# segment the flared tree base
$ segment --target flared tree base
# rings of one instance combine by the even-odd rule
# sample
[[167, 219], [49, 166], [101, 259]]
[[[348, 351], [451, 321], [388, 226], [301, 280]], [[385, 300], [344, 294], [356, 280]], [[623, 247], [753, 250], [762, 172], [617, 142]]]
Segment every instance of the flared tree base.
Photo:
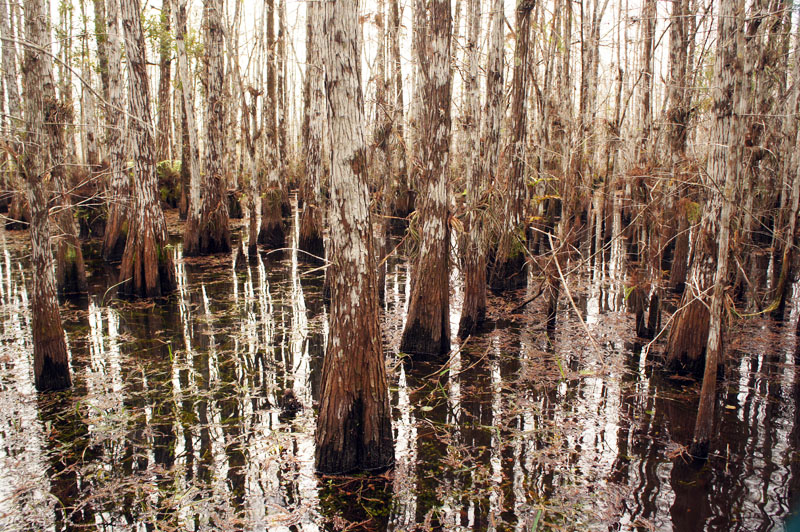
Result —
[[120, 273], [119, 296], [125, 298], [151, 298], [167, 296], [176, 289], [176, 283], [173, 263], [168, 251], [155, 241], [152, 233], [146, 233], [134, 241], [129, 241], [124, 253]]
[[61, 359], [66, 360], [66, 354], [57, 354], [51, 351], [54, 349], [67, 349], [62, 342], [59, 346], [57, 342], [53, 342], [52, 347], [41, 347], [44, 351], [41, 370], [35, 376], [35, 386], [37, 390], [41, 392], [58, 391], [68, 389], [71, 385], [71, 381], [68, 364], [63, 362], [56, 362], [57, 359]]
[[117, 212], [112, 212], [109, 216], [105, 231], [103, 242], [103, 257], [108, 261], [118, 261], [122, 258], [127, 242], [127, 232], [128, 226], [127, 222], [122, 220], [122, 215]]
[[413, 323], [407, 324], [403, 332], [400, 347], [400, 351], [414, 356], [415, 359], [424, 360], [437, 360], [450, 352], [450, 339], [447, 333], [447, 324], [442, 324], [437, 334], [433, 333], [432, 328], [426, 327], [421, 324], [419, 320], [415, 320]]
[[193, 227], [193, 223], [189, 222], [187, 224], [183, 250], [184, 255], [188, 257], [209, 255], [221, 253], [229, 253], [231, 250], [231, 240], [227, 220], [216, 219], [207, 221], [199, 227]]
[[257, 240], [258, 244], [262, 245], [269, 249], [279, 249], [285, 247], [286, 234], [282, 223], [279, 219], [278, 221], [272, 221], [262, 225], [259, 231]]
[[363, 411], [363, 400], [359, 398], [344, 406], [338, 426], [338, 433], [344, 434], [345, 442], [337, 441], [333, 438], [329, 441], [318, 442], [316, 452], [316, 470], [320, 473], [328, 475], [341, 475], [356, 472], [379, 472], [384, 471], [392, 467], [394, 463], [394, 451], [391, 424], [388, 418], [384, 422], [379, 436], [376, 441], [366, 442], [362, 440], [364, 415]]
[[459, 322], [458, 333], [458, 338], [463, 340], [470, 335], [479, 331], [481, 327], [484, 323], [486, 314], [484, 309], [479, 311], [473, 315], [462, 315]]
[[88, 287], [83, 260], [68, 254], [65, 256], [58, 252], [56, 271], [57, 292], [59, 297], [64, 298], [79, 298], [85, 296], [88, 292]]

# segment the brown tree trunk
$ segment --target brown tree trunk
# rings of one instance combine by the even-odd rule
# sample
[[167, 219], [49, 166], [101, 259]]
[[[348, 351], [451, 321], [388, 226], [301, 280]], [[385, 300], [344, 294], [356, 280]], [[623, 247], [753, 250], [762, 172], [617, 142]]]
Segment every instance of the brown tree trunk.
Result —
[[390, 0], [390, 7], [391, 17], [389, 23], [389, 46], [391, 50], [391, 62], [392, 72], [391, 83], [392, 97], [390, 103], [392, 107], [392, 128], [393, 134], [390, 139], [392, 156], [392, 175], [395, 181], [395, 196], [393, 200], [393, 216], [404, 218], [412, 211], [412, 202], [407, 163], [406, 143], [404, 139], [404, 98], [400, 51], [400, 27], [399, 0]]
[[407, 319], [400, 346], [400, 351], [421, 356], [437, 357], [447, 353], [450, 348], [449, 301], [449, 236], [448, 187], [451, 89], [450, 58], [451, 17], [449, 0], [432, 0], [426, 13], [419, 15], [426, 19], [427, 32], [416, 30], [416, 45], [422, 80], [421, 94], [423, 105], [421, 121], [422, 133], [420, 172], [420, 183], [422, 195], [420, 218], [422, 227], [420, 255], [415, 269]]
[[[459, 327], [459, 336], [464, 337], [484, 321], [486, 310], [487, 266], [487, 242], [485, 213], [480, 208], [487, 184], [493, 182], [497, 169], [503, 97], [503, 25], [504, 21], [502, 0], [494, 0], [487, 61], [486, 107], [482, 118], [480, 138], [484, 139], [483, 151], [479, 150], [476, 125], [467, 153], [482, 154], [481, 159], [471, 158], [468, 174], [472, 179], [468, 183], [468, 204], [469, 220], [466, 250], [464, 258], [464, 300]], [[477, 79], [477, 36], [480, 24], [478, 13], [477, 20], [472, 21], [470, 32], [471, 42], [469, 61], [470, 69], [470, 106], [470, 110], [477, 115], [479, 111]], [[479, 2], [470, 1], [471, 16], [476, 16], [474, 11], [480, 8]], [[471, 122], [478, 122], [478, 117], [474, 116]]]
[[202, 193], [200, 209], [192, 208], [192, 214], [187, 221], [184, 237], [184, 255], [195, 256], [230, 252], [231, 246], [227, 200], [223, 171], [224, 147], [224, 114], [220, 111], [223, 107], [223, 88], [224, 80], [222, 12], [224, 5], [222, 0], [206, 0], [204, 6], [207, 95], [206, 128], [207, 148], [206, 167], [202, 177]]
[[510, 136], [503, 158], [507, 167], [505, 179], [506, 190], [504, 216], [498, 241], [490, 278], [491, 289], [498, 291], [510, 290], [522, 287], [528, 283], [525, 268], [526, 257], [524, 250], [526, 239], [523, 223], [526, 212], [527, 192], [525, 184], [525, 148], [527, 109], [526, 109], [528, 77], [528, 53], [530, 38], [530, 14], [535, 6], [535, 0], [518, 0], [516, 10], [516, 38], [513, 73]]
[[394, 457], [388, 388], [383, 356], [374, 261], [372, 252], [365, 141], [363, 135], [362, 96], [356, 63], [360, 61], [356, 39], [357, 2], [332, 2], [326, 5], [327, 69], [326, 83], [333, 158], [331, 170], [331, 288], [332, 294], [329, 338], [323, 366], [321, 398], [316, 434], [315, 466], [319, 472], [329, 474], [345, 473], [357, 470], [378, 470], [392, 466]]
[[107, 189], [108, 201], [108, 212], [103, 241], [103, 257], [107, 260], [117, 260], [121, 258], [126, 245], [129, 226], [128, 222], [131, 206], [131, 187], [127, 161], [126, 138], [128, 134], [125, 125], [126, 115], [122, 73], [120, 67], [122, 56], [122, 44], [120, 36], [119, 18], [120, 8], [119, 0], [106, 0], [107, 48], [109, 57], [108, 66], [108, 82], [109, 94], [106, 106], [108, 126], [107, 141], [109, 157], [109, 173]]
[[154, 155], [154, 142], [149, 103], [149, 84], [146, 67], [145, 43], [141, 24], [138, 0], [121, 0], [120, 5], [128, 63], [128, 93], [131, 135], [132, 139], [130, 150], [133, 161], [134, 181], [134, 203], [129, 222], [128, 236], [121, 263], [119, 292], [120, 296], [158, 297], [168, 294], [175, 288], [175, 273], [170, 250], [166, 248], [168, 237], [166, 223], [159, 201], [157, 190], [158, 185]]
[[53, 143], [47, 137], [53, 133], [53, 127], [46, 127], [48, 121], [59, 116], [53, 111], [62, 107], [56, 98], [51, 58], [46, 52], [50, 48], [49, 27], [49, 14], [40, 0], [26, 0], [24, 4], [25, 14], [25, 39], [37, 47], [26, 46], [24, 50], [24, 61], [22, 70], [25, 107], [26, 141], [20, 166], [27, 185], [27, 196], [31, 211], [30, 229], [33, 272], [33, 290], [31, 304], [35, 387], [40, 391], [61, 390], [71, 386], [66, 344], [58, 309], [55, 278], [53, 272], [53, 256], [50, 245], [50, 231], [48, 215], [48, 194], [45, 187], [50, 178], [50, 172], [61, 163], [48, 148]]
[[[687, 289], [684, 293], [679, 309], [674, 316], [667, 347], [667, 361], [670, 368], [677, 371], [689, 371], [699, 375], [704, 372], [708, 375], [709, 365], [713, 365], [714, 380], [719, 357], [721, 338], [721, 307], [726, 283], [731, 207], [738, 182], [741, 143], [742, 139], [737, 127], [741, 86], [741, 63], [737, 56], [739, 36], [739, 4], [743, 0], [726, 0], [722, 3], [719, 21], [717, 57], [715, 64], [715, 89], [712, 94], [714, 118], [710, 140], [711, 152], [708, 171], [710, 196], [704, 208], [695, 242]], [[714, 293], [711, 298], [707, 295], [712, 288]], [[713, 318], [711, 330], [709, 319]]]
[[274, 25], [274, 0], [266, 0], [266, 17], [267, 73], [267, 83], [263, 114], [265, 135], [266, 161], [265, 171], [267, 175], [266, 190], [262, 192], [261, 205], [261, 223], [258, 236], [258, 243], [272, 249], [282, 248], [285, 243], [285, 230], [282, 223], [281, 208], [284, 199], [279, 177], [277, 117], [276, 84], [276, 47]]
[[156, 137], [156, 161], [170, 160], [171, 102], [170, 96], [172, 55], [171, 24], [171, 8], [172, 0], [163, 0], [160, 16], [160, 26], [159, 53], [160, 57], [158, 97], [158, 105]]
[[323, 202], [321, 187], [323, 167], [321, 158], [322, 138], [323, 134], [325, 97], [324, 90], [324, 65], [322, 61], [324, 42], [322, 19], [324, 15], [320, 3], [310, 1], [306, 6], [307, 33], [306, 50], [306, 85], [304, 137], [306, 175], [302, 192], [303, 204], [303, 211], [300, 218], [300, 225], [298, 247], [305, 252], [298, 255], [301, 260], [321, 263], [325, 253], [322, 222]]

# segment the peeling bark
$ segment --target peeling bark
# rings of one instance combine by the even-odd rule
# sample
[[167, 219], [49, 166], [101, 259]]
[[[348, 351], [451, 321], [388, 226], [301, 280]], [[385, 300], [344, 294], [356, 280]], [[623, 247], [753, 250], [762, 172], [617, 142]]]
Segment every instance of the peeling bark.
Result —
[[134, 204], [129, 222], [128, 236], [121, 263], [119, 292], [120, 296], [157, 297], [169, 294], [176, 287], [174, 267], [170, 251], [166, 248], [168, 235], [165, 221], [157, 193], [158, 186], [154, 156], [154, 142], [149, 103], [149, 84], [146, 67], [145, 43], [141, 24], [138, 0], [122, 0], [120, 5], [128, 62], [128, 93], [130, 121], [129, 126], [132, 137], [130, 149], [133, 161]]
[[420, 91], [423, 104], [421, 111], [421, 138], [426, 140], [419, 145], [420, 154], [421, 228], [420, 235], [421, 241], [420, 256], [415, 269], [407, 319], [400, 346], [400, 351], [424, 357], [438, 357], [447, 353], [450, 348], [449, 298], [449, 245], [450, 239], [448, 203], [448, 189], [451, 89], [450, 48], [451, 26], [450, 4], [448, 0], [432, 0], [426, 12], [420, 14], [428, 31], [416, 28], [416, 47], [422, 80]]
[[193, 256], [230, 252], [231, 246], [227, 199], [223, 176], [224, 138], [223, 88], [224, 80], [222, 11], [224, 6], [222, 0], [206, 0], [204, 6], [207, 95], [206, 128], [207, 148], [206, 167], [202, 177], [201, 193], [193, 188], [191, 216], [187, 220], [184, 237], [184, 255]]
[[357, 2], [325, 2], [326, 15], [324, 32], [327, 36], [326, 83], [331, 140], [331, 290], [332, 294], [329, 339], [323, 365], [321, 399], [317, 426], [315, 463], [318, 471], [327, 474], [345, 473], [357, 470], [380, 470], [391, 466], [394, 458], [388, 389], [383, 356], [371, 231], [363, 123], [362, 97], [357, 65], [359, 61], [357, 38]]
[[[47, 138], [54, 133], [54, 127], [47, 127], [47, 120], [54, 117], [46, 110], [57, 108], [51, 58], [48, 54], [30, 47], [25, 47], [22, 72], [25, 107], [25, 125], [28, 132], [20, 166], [27, 186], [27, 196], [31, 211], [30, 231], [33, 272], [33, 292], [31, 300], [33, 352], [35, 385], [38, 391], [62, 390], [71, 386], [66, 344], [58, 308], [48, 212], [48, 188], [51, 184], [51, 170], [62, 164], [49, 149], [53, 142]], [[42, 50], [48, 50], [50, 46], [49, 29], [49, 14], [39, 0], [25, 0], [25, 39]]]

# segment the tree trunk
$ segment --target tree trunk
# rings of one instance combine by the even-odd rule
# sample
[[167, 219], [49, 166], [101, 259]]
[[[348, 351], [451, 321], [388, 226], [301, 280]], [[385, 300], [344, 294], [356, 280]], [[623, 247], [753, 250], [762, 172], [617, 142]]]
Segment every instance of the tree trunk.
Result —
[[133, 160], [134, 184], [134, 206], [129, 221], [129, 232], [121, 263], [119, 292], [121, 296], [158, 297], [168, 294], [175, 288], [175, 274], [170, 250], [166, 248], [168, 235], [166, 224], [157, 193], [158, 184], [154, 156], [154, 142], [149, 103], [149, 84], [146, 67], [145, 43], [141, 24], [138, 0], [121, 0], [120, 5], [128, 63], [128, 93], [130, 121], [129, 126], [132, 138], [129, 150]]
[[281, 205], [283, 201], [283, 193], [281, 188], [278, 158], [278, 137], [276, 119], [277, 108], [276, 95], [276, 47], [274, 27], [274, 0], [266, 0], [266, 22], [267, 30], [266, 34], [267, 56], [267, 88], [263, 112], [265, 140], [266, 162], [265, 169], [267, 176], [266, 190], [262, 193], [261, 204], [261, 224], [258, 236], [258, 243], [272, 249], [282, 248], [285, 243], [285, 233], [281, 216]]
[[28, 201], [31, 211], [31, 222], [30, 226], [32, 261], [34, 271], [32, 276], [33, 288], [31, 303], [35, 387], [40, 391], [59, 390], [71, 387], [71, 382], [65, 338], [58, 310], [48, 214], [48, 194], [45, 187], [55, 166], [62, 164], [47, 147], [53, 143], [46, 138], [53, 133], [53, 127], [47, 127], [46, 122], [57, 117], [53, 111], [61, 106], [56, 97], [51, 58], [46, 52], [50, 48], [49, 25], [49, 14], [40, 0], [25, 0], [25, 39], [40, 49], [26, 46], [24, 50], [24, 61], [22, 70], [25, 106], [26, 143], [20, 166], [26, 180]]
[[326, 4], [325, 32], [327, 36], [326, 81], [333, 158], [331, 170], [331, 219], [332, 295], [329, 338], [323, 366], [321, 397], [316, 434], [315, 464], [319, 472], [329, 474], [345, 473], [357, 470], [377, 470], [391, 467], [394, 457], [388, 388], [383, 356], [374, 262], [372, 252], [365, 141], [363, 135], [362, 98], [356, 63], [360, 61], [356, 39], [357, 2], [332, 2]]
[[391, 59], [392, 71], [391, 88], [393, 96], [390, 103], [392, 107], [392, 128], [393, 134], [390, 139], [392, 156], [392, 175], [395, 180], [395, 196], [393, 200], [393, 216], [405, 217], [412, 211], [412, 204], [407, 162], [406, 143], [404, 139], [404, 98], [400, 51], [400, 27], [399, 0], [390, 0], [391, 19], [389, 23], [389, 45], [391, 49]]
[[[719, 21], [717, 59], [715, 63], [715, 88], [712, 92], [714, 117], [710, 142], [712, 148], [708, 169], [710, 197], [704, 207], [699, 229], [695, 241], [688, 283], [691, 288], [685, 291], [670, 332], [667, 349], [667, 360], [670, 368], [677, 371], [684, 370], [708, 376], [711, 369], [716, 380], [716, 365], [719, 359], [722, 324], [721, 310], [726, 282], [731, 208], [738, 181], [738, 170], [742, 137], [737, 127], [741, 84], [741, 63], [737, 56], [739, 35], [739, 4], [743, 0], [723, 0]], [[713, 294], [710, 299], [707, 294], [713, 287]]]
[[715, 211], [719, 216], [719, 226], [715, 273], [710, 304], [709, 329], [706, 350], [705, 366], [693, 441], [690, 451], [692, 455], [702, 458], [706, 458], [713, 431], [714, 410], [718, 364], [722, 361], [725, 293], [728, 281], [729, 244], [735, 196], [739, 182], [740, 165], [742, 161], [743, 136], [740, 130], [743, 82], [741, 57], [742, 26], [741, 22], [744, 12], [745, 0], [722, 0], [720, 7], [717, 51], [715, 65], [715, 85], [720, 89], [713, 94], [714, 122], [711, 139], [713, 150], [709, 175], [714, 183], [713, 190]]
[[159, 39], [160, 72], [158, 92], [158, 111], [156, 137], [156, 162], [170, 159], [171, 103], [170, 94], [172, 54], [171, 23], [171, 8], [172, 0], [163, 0], [160, 16]]
[[122, 47], [119, 24], [120, 0], [106, 0], [106, 8], [108, 64], [108, 86], [109, 94], [106, 106], [108, 129], [107, 139], [109, 158], [109, 173], [107, 190], [108, 200], [108, 212], [103, 243], [103, 255], [106, 260], [117, 260], [121, 258], [126, 245], [129, 226], [128, 222], [131, 206], [131, 186], [128, 168], [128, 156], [126, 146], [127, 129], [124, 124], [126, 118], [121, 69]]
[[93, 0], [94, 10], [95, 33], [97, 44], [97, 69], [100, 75], [102, 87], [102, 92], [104, 100], [109, 101], [109, 86], [110, 80], [109, 75], [108, 36], [107, 25], [105, 0]]
[[[503, 93], [503, 0], [494, 0], [487, 61], [486, 108], [481, 123], [480, 137], [477, 125], [480, 113], [478, 91], [478, 58], [477, 41], [480, 31], [480, 3], [475, 0], [469, 0], [470, 20], [470, 40], [468, 44], [468, 59], [469, 73], [467, 93], [470, 118], [466, 123], [471, 127], [467, 149], [469, 156], [467, 171], [468, 185], [467, 205], [468, 215], [467, 240], [464, 258], [464, 301], [459, 326], [459, 336], [463, 338], [484, 321], [486, 310], [487, 260], [486, 218], [481, 206], [487, 184], [493, 182], [497, 167]], [[482, 154], [479, 145], [481, 137], [484, 141]]]
[[298, 248], [303, 251], [298, 257], [305, 261], [322, 262], [325, 253], [322, 227], [323, 199], [321, 190], [322, 174], [323, 170], [321, 156], [324, 116], [325, 97], [324, 90], [324, 67], [322, 56], [324, 52], [323, 10], [319, 2], [308, 2], [306, 6], [307, 33], [306, 56], [306, 89], [304, 141], [306, 173], [302, 195], [303, 201], [303, 211], [301, 215]]
[[[22, 112], [18, 84], [17, 55], [12, 4], [3, 4], [0, 8], [0, 33], [3, 37], [2, 48], [2, 58], [3, 76], [8, 102], [7, 138], [13, 138], [23, 126], [22, 119]], [[15, 165], [9, 165], [8, 171], [5, 173], [6, 187], [12, 194], [8, 217], [4, 225], [7, 230], [26, 229], [29, 218], [22, 192], [24, 185], [19, 179], [19, 171]], [[11, 10], [11, 17], [7, 11], [7, 9]]]
[[449, 302], [449, 236], [448, 187], [451, 91], [450, 56], [451, 17], [449, 0], [431, 0], [428, 12], [420, 15], [426, 19], [427, 32], [416, 29], [416, 45], [422, 80], [421, 94], [423, 105], [421, 114], [422, 140], [421, 145], [420, 184], [422, 195], [420, 218], [422, 226], [420, 256], [415, 269], [407, 319], [400, 346], [400, 351], [421, 356], [436, 357], [448, 353], [450, 346]]
[[195, 256], [229, 252], [231, 248], [226, 190], [223, 173], [224, 145], [224, 136], [223, 91], [224, 80], [222, 12], [224, 6], [222, 0], [206, 0], [204, 4], [207, 95], [206, 132], [207, 146], [206, 169], [202, 176], [202, 196], [198, 198], [193, 190], [192, 201], [200, 204], [192, 207], [192, 214], [187, 221], [184, 238], [184, 255]]
[[518, 0], [516, 8], [516, 37], [513, 73], [510, 136], [503, 158], [507, 166], [506, 177], [505, 214], [500, 231], [490, 278], [491, 288], [496, 291], [511, 290], [525, 286], [527, 282], [525, 271], [526, 256], [523, 249], [526, 244], [523, 224], [527, 199], [527, 193], [525, 183], [525, 146], [527, 113], [526, 102], [528, 75], [528, 53], [530, 38], [530, 14], [535, 6], [535, 0]]

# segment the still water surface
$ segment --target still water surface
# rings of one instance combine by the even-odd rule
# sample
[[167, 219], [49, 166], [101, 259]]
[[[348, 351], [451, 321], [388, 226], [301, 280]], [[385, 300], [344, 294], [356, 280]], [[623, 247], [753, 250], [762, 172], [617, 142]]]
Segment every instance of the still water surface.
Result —
[[[67, 393], [40, 395], [33, 389], [26, 233], [0, 234], [0, 530], [460, 530], [780, 530], [800, 499], [800, 420], [796, 409], [800, 380], [795, 364], [794, 310], [786, 324], [756, 319], [740, 324], [729, 340], [730, 358], [717, 404], [717, 438], [710, 461], [702, 468], [687, 465], [681, 454], [691, 438], [699, 384], [663, 376], [650, 362], [659, 345], [643, 350], [631, 335], [632, 320], [624, 311], [624, 273], [618, 250], [572, 294], [587, 326], [585, 330], [565, 300], [552, 330], [545, 327], [543, 300], [510, 312], [526, 295], [490, 299], [490, 327], [462, 344], [454, 343], [455, 353], [444, 366], [414, 363], [396, 353], [409, 289], [409, 263], [402, 255], [389, 259], [383, 321], [396, 435], [396, 468], [380, 477], [319, 478], [313, 470], [315, 412], [328, 320], [322, 294], [324, 272], [290, 251], [237, 262], [230, 256], [184, 260], [178, 237], [174, 249], [179, 290], [168, 300], [123, 302], [113, 299], [114, 269], [92, 261], [92, 295], [83, 303], [62, 305], [75, 388]], [[295, 417], [282, 415], [281, 404], [289, 389], [304, 407]], [[453, 271], [453, 331], [459, 315], [460, 286]]]

